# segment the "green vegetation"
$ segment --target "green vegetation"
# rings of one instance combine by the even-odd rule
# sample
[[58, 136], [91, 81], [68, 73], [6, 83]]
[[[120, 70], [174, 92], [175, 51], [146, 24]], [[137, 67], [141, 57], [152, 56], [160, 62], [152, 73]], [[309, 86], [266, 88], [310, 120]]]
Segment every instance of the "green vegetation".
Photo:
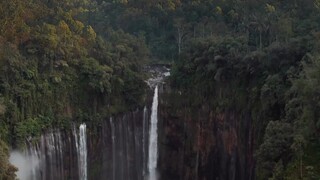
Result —
[[16, 178], [15, 171], [16, 173], [17, 169], [8, 163], [9, 153], [9, 149], [6, 144], [2, 141], [0, 139], [0, 179], [5, 180], [15, 180]]
[[25, 2], [15, 1], [0, 2], [1, 25], [0, 30], [0, 77], [1, 119], [1, 134], [4, 140], [15, 146], [24, 142], [27, 137], [37, 137], [45, 129], [53, 126], [68, 127], [71, 121], [96, 121], [110, 115], [129, 110], [142, 105], [144, 99], [145, 89], [143, 66], [148, 61], [149, 52], [142, 36], [133, 36], [121, 30], [115, 30], [111, 27], [104, 30], [104, 36], [97, 34], [95, 29], [89, 24], [87, 13], [92, 11], [90, 2], [82, 1], [51, 1], [45, 2], [39, 1]]
[[213, 24], [220, 24], [219, 29], [223, 28], [222, 32], [213, 31], [201, 37], [190, 37], [186, 40], [187, 44], [173, 67], [171, 82], [176, 89], [193, 97], [188, 104], [198, 107], [205, 102], [218, 111], [233, 108], [240, 110], [250, 110], [255, 124], [256, 154], [257, 164], [256, 169], [257, 179], [318, 179], [320, 173], [317, 152], [320, 143], [319, 129], [319, 93], [319, 44], [320, 40], [319, 7], [316, 1], [258, 1], [226, 1], [217, 3], [214, 15], [211, 16]]
[[153, 63], [157, 62], [173, 64], [171, 82], [175, 90], [190, 95], [191, 99], [188, 105], [197, 107], [205, 102], [220, 111], [230, 108], [250, 110], [255, 123], [256, 139], [257, 179], [319, 179], [319, 155], [315, 152], [319, 151], [320, 128], [319, 112], [320, 86], [320, 0], [246, 0], [190, 0], [186, 1], [170, 0], [151, 1], [147, 0], [53, 0], [43, 1], [39, 0], [27, 1], [11, 0], [0, 2], [0, 133], [3, 140], [15, 146], [30, 136], [36, 137], [45, 129], [52, 126], [68, 127], [71, 121], [96, 121], [106, 116], [129, 110], [142, 105], [145, 94], [143, 66], [151, 58]]

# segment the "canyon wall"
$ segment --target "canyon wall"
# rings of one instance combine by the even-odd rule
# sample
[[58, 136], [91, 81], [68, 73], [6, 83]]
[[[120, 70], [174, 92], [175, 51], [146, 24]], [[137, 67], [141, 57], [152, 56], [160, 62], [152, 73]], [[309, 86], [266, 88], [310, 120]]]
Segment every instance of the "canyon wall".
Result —
[[[149, 120], [150, 111], [147, 108], [143, 109], [139, 109], [133, 112], [121, 114], [115, 117], [104, 120], [97, 124], [87, 122], [86, 127], [86, 163], [80, 162], [79, 152], [81, 149], [79, 141], [81, 135], [78, 125], [74, 125], [71, 129], [58, 130], [54, 129], [43, 133], [39, 140], [33, 140], [33, 143], [28, 143], [26, 153], [30, 164], [33, 168], [30, 177], [22, 177], [25, 179], [61, 180], [66, 179], [125, 180], [141, 180], [146, 173], [147, 160], [147, 156]], [[86, 169], [85, 179], [83, 173], [80, 173], [80, 169]]]
[[[166, 86], [159, 86], [158, 127], [158, 149], [159, 155], [157, 167], [160, 180], [254, 180], [255, 162], [253, 156], [254, 142], [254, 128], [250, 111], [233, 108], [223, 109], [218, 109], [207, 104], [200, 105], [193, 105], [185, 95], [179, 92], [173, 92]], [[103, 120], [98, 123], [86, 122], [87, 156], [86, 168], [87, 172], [87, 179], [104, 180], [145, 180], [148, 176], [148, 150], [151, 107], [151, 98], [147, 98], [150, 105], [132, 112], [120, 114], [118, 116]], [[80, 170], [84, 164], [79, 162], [79, 125], [74, 125], [71, 129], [59, 130], [52, 130], [44, 133], [37, 143], [28, 143], [28, 154], [38, 157], [39, 166], [34, 169], [32, 179], [44, 179], [48, 180], [61, 179], [82, 179]]]
[[254, 129], [250, 113], [250, 111], [240, 111], [232, 108], [218, 111], [217, 108], [204, 104], [200, 106], [194, 106], [186, 101], [190, 98], [180, 93], [169, 93], [166, 89], [160, 96], [159, 108], [160, 152], [159, 167], [161, 175], [161, 179], [172, 180], [247, 180], [254, 179], [254, 158], [253, 160]]

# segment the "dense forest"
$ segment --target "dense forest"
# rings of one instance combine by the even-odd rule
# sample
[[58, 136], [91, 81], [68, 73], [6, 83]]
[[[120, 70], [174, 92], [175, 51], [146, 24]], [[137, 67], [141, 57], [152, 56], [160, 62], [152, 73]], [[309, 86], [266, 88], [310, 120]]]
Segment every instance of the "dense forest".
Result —
[[105, 117], [141, 107], [146, 97], [147, 86], [144, 82], [148, 75], [143, 68], [149, 64], [169, 64], [172, 68], [169, 81], [173, 91], [189, 95], [188, 106], [196, 108], [203, 104], [207, 104], [219, 111], [231, 108], [235, 108], [241, 111], [250, 109], [255, 129], [255, 156], [256, 162], [255, 173], [256, 179], [320, 179], [320, 121], [319, 117], [320, 103], [320, 0], [167, 0], [34, 0], [28, 1], [10, 0], [0, 2], [0, 175], [0, 179], [14, 179], [15, 168], [8, 163], [8, 147], [21, 147], [27, 138], [39, 136], [42, 131], [53, 126], [64, 128], [70, 126], [70, 122], [97, 122]]

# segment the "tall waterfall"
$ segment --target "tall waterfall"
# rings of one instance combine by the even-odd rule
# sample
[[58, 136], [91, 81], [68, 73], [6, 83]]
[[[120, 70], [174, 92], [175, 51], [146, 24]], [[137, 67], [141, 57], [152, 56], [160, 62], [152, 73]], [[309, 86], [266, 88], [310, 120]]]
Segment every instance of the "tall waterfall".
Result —
[[149, 180], [156, 180], [157, 178], [156, 172], [158, 155], [158, 136], [157, 132], [158, 116], [157, 110], [158, 112], [158, 86], [156, 86], [154, 93], [153, 101], [152, 105], [151, 120], [150, 130], [149, 139], [149, 151], [148, 164]]
[[[11, 162], [19, 167], [18, 177], [23, 180], [61, 180], [74, 179], [85, 180], [89, 179], [102, 180], [145, 180], [149, 179], [156, 180], [157, 154], [157, 120], [158, 88], [154, 88], [154, 92], [152, 110], [147, 107], [136, 111], [116, 116], [105, 121], [102, 121], [101, 125], [94, 127], [94, 133], [87, 133], [86, 124], [77, 125], [73, 126], [69, 129], [52, 129], [45, 132], [37, 139], [28, 139], [26, 153], [13, 151], [11, 154]], [[152, 114], [152, 118], [150, 117], [149, 109]]]
[[87, 180], [87, 151], [86, 134], [86, 124], [81, 124], [79, 128], [79, 141], [77, 144], [78, 161], [79, 171], [79, 179], [82, 180]]
[[[85, 180], [89, 179], [102, 180], [157, 180], [156, 174], [158, 155], [158, 126], [157, 112], [158, 104], [158, 89], [157, 84], [161, 84], [165, 76], [159, 70], [155, 69], [153, 75], [147, 82], [154, 91], [152, 106], [150, 108], [148, 103], [144, 108], [129, 112], [117, 114], [109, 119], [102, 119], [98, 123], [82, 124], [79, 126], [72, 126], [69, 128], [53, 128], [45, 130], [39, 137], [28, 137], [26, 140], [26, 151], [16, 150], [11, 152], [10, 161], [19, 168], [18, 177], [23, 180], [61, 180], [74, 179]], [[87, 133], [86, 125], [92, 127], [92, 133]]]

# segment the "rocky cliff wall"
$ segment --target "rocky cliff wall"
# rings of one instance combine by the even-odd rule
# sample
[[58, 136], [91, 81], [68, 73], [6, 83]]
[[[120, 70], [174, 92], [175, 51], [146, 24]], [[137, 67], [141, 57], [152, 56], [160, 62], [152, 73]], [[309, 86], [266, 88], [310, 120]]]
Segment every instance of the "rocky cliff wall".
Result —
[[253, 160], [254, 129], [250, 113], [250, 111], [242, 111], [231, 108], [217, 111], [216, 107], [211, 107], [205, 104], [196, 107], [186, 101], [190, 98], [180, 93], [169, 93], [165, 90], [160, 96], [159, 111], [159, 121], [160, 151], [159, 168], [161, 172], [161, 179], [172, 180], [247, 180], [254, 179], [254, 158]]

